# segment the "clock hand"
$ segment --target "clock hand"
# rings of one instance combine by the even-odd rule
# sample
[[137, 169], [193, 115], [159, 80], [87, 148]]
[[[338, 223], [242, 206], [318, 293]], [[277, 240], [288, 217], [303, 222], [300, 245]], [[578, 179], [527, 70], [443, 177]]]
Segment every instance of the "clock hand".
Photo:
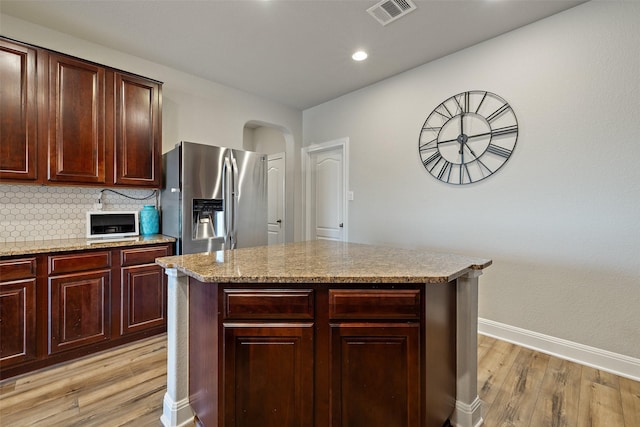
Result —
[[438, 145], [443, 144], [454, 142], [458, 142], [458, 137], [456, 137], [456, 138], [443, 141], [440, 141], [437, 143]]
[[487, 132], [479, 134], [471, 135], [467, 137], [469, 139], [483, 136], [492, 135], [493, 133], [493, 131], [488, 131], [490, 132]]
[[[490, 169], [475, 153], [467, 143], [465, 141], [465, 146], [466, 144], [467, 148], [474, 157], [477, 162], [483, 166], [484, 166], [485, 169], [491, 173], [495, 172], [495, 171]], [[483, 176], [485, 176], [484, 171], [481, 167], [480, 170]]]
[[478, 157], [468, 144], [465, 142], [464, 141], [464, 146], [466, 146], [469, 151], [474, 157], [476, 159], [478, 159]]

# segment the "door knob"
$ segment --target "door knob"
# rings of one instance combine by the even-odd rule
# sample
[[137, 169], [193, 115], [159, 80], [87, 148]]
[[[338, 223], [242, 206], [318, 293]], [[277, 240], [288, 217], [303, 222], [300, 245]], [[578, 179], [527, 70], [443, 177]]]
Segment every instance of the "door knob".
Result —
[[281, 222], [282, 224], [282, 220], [280, 219], [279, 218], [276, 222], [280, 224]]
[[343, 224], [342, 221], [339, 225], [340, 228], [343, 228]]

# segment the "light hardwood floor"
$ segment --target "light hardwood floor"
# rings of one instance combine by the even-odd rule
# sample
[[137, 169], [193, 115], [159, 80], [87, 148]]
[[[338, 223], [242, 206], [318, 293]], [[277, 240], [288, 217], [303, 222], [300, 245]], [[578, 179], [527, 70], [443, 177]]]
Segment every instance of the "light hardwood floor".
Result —
[[[80, 360], [0, 382], [0, 426], [84, 426], [159, 426], [166, 379], [166, 335], [161, 335]], [[572, 427], [640, 427], [640, 383], [480, 335], [478, 351], [479, 373], [479, 395], [484, 402], [485, 426]]]

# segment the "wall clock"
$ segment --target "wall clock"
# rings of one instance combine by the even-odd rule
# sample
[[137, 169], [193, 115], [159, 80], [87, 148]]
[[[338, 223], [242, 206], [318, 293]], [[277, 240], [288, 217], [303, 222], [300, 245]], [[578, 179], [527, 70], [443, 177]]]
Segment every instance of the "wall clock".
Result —
[[502, 167], [510, 157], [516, 145], [518, 134], [518, 126], [516, 117], [510, 105], [501, 97], [493, 93], [485, 91], [466, 91], [450, 97], [435, 108], [427, 118], [420, 132], [419, 143], [419, 152], [423, 166], [432, 175], [439, 180], [451, 184], [469, 184], [489, 177]]

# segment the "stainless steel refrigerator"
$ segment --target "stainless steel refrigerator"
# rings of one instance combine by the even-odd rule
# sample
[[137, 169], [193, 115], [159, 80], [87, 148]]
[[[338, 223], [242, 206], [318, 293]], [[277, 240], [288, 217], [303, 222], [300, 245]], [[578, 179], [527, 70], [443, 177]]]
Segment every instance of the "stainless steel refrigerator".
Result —
[[177, 255], [263, 245], [267, 245], [267, 155], [252, 152], [182, 141], [172, 150], [163, 155], [164, 186], [161, 194], [162, 234], [177, 238]]

